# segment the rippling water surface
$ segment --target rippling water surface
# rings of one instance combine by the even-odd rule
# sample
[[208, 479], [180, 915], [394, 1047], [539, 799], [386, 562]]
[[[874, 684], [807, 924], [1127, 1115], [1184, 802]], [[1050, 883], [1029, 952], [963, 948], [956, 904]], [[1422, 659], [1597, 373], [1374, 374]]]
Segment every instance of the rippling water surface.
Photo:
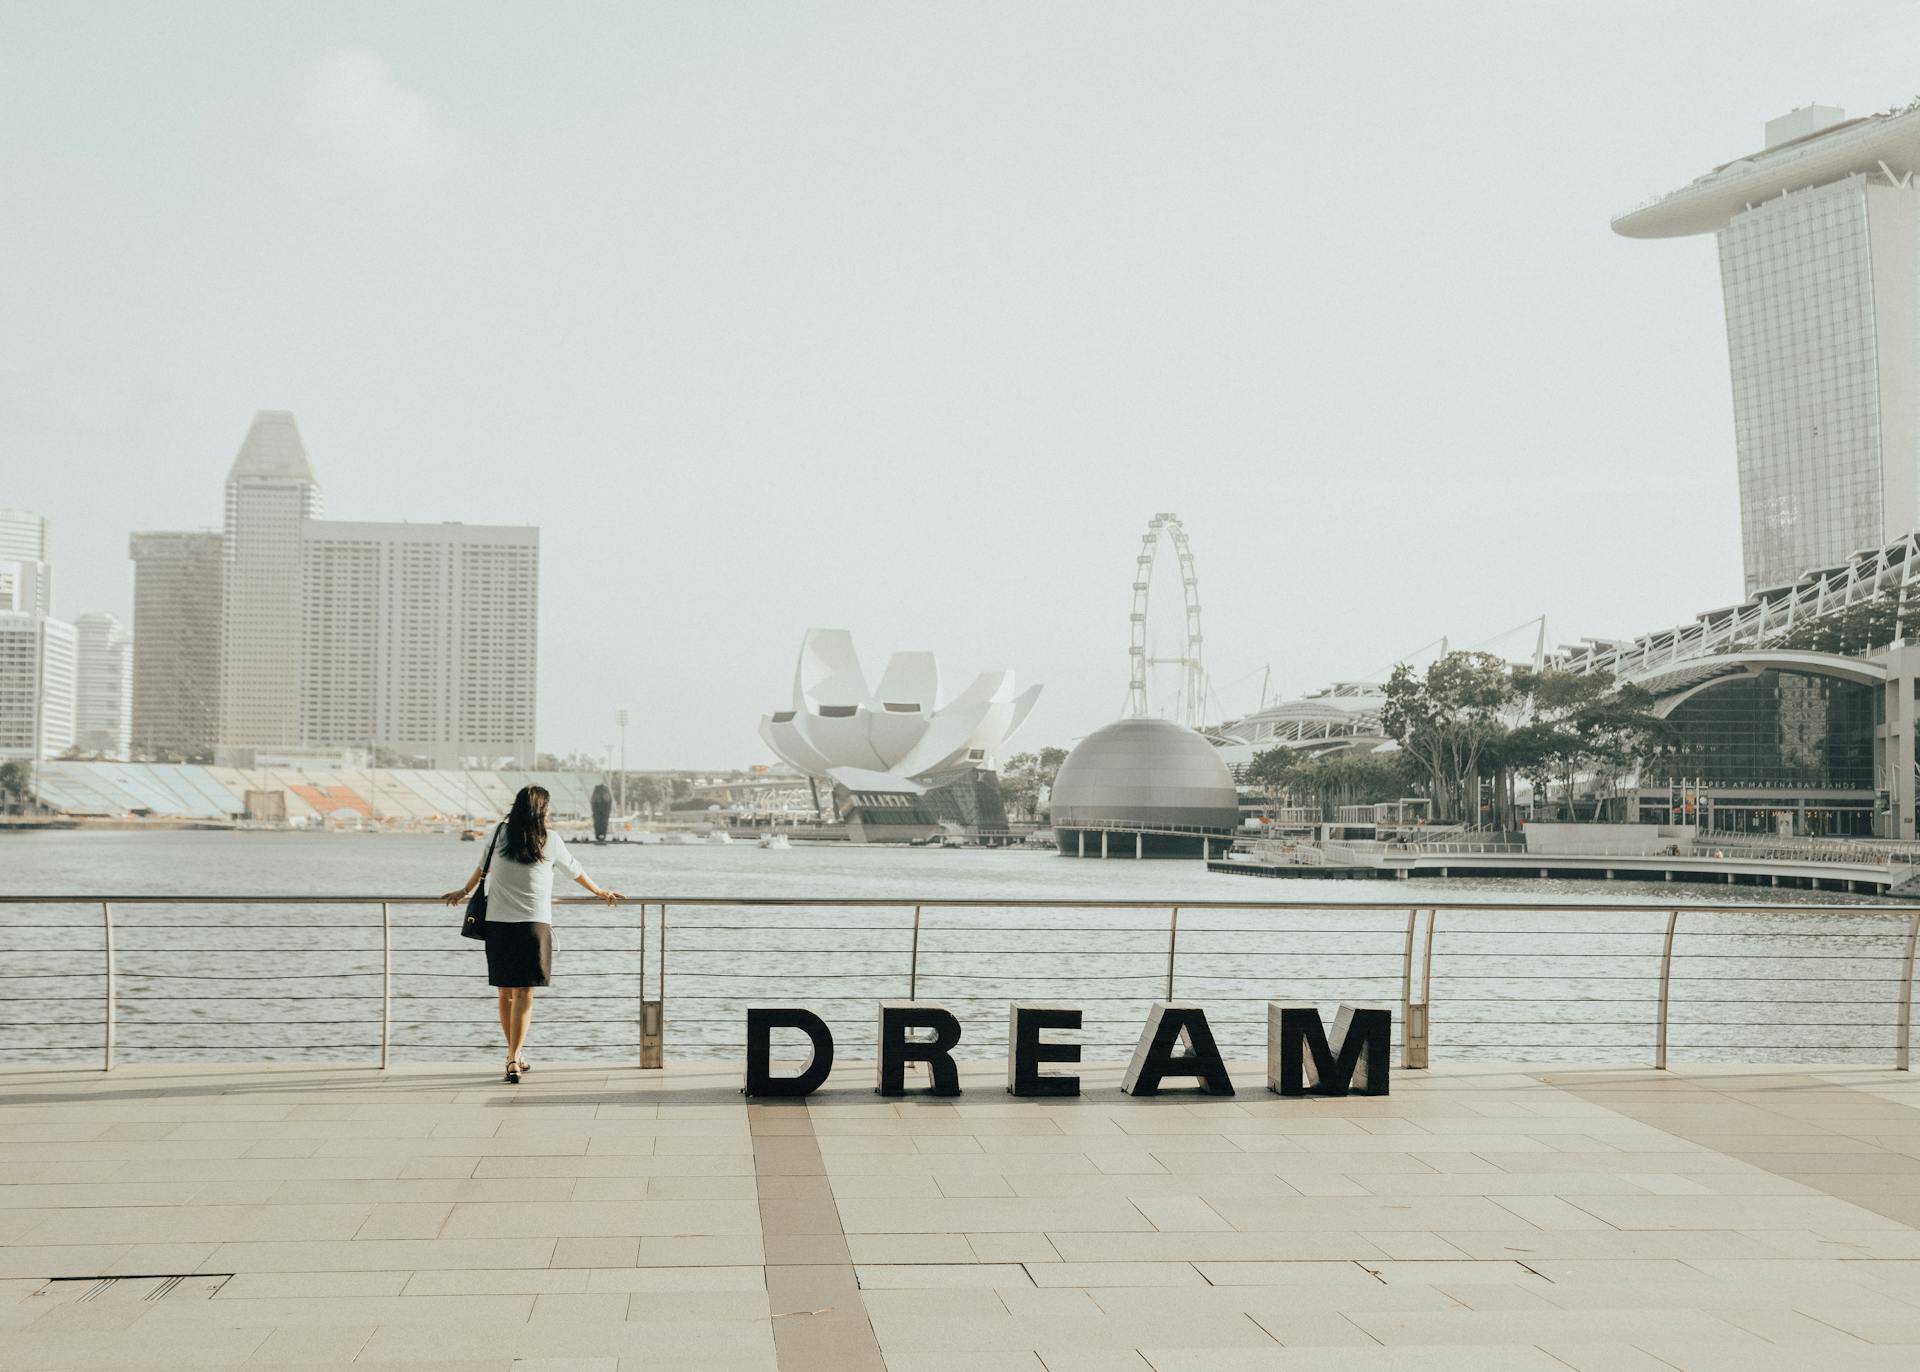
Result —
[[[1282, 882], [1214, 875], [1196, 862], [1075, 861], [1040, 852], [809, 847], [778, 851], [735, 846], [580, 846], [588, 871], [635, 902], [619, 909], [574, 905], [557, 911], [554, 985], [539, 995], [531, 1055], [556, 1060], [634, 1061], [642, 993], [664, 997], [669, 1057], [739, 1057], [747, 1004], [804, 1004], [828, 1018], [843, 1057], [871, 1056], [876, 1002], [909, 996], [946, 1005], [963, 1019], [965, 1055], [1002, 1056], [1009, 1000], [1068, 1001], [1085, 1009], [1088, 1059], [1125, 1057], [1153, 1000], [1166, 994], [1171, 943], [1176, 996], [1205, 1004], [1223, 1049], [1237, 1058], [1263, 1057], [1266, 1001], [1400, 1001], [1409, 908], [1443, 902], [1472, 903], [1438, 912], [1432, 960], [1432, 1056], [1442, 1058], [1645, 1062], [1650, 1055], [1668, 911], [1680, 909], [1671, 972], [1671, 1060], [1891, 1061], [1909, 943], [1909, 915], [1874, 900], [1827, 912], [1837, 895], [1696, 886], [1550, 881]], [[115, 904], [116, 1061], [377, 1060], [381, 1034], [382, 908], [369, 904]], [[432, 835], [51, 832], [0, 836], [0, 894], [428, 897], [461, 883], [478, 859], [478, 845]], [[92, 905], [0, 905], [11, 954], [0, 967], [11, 1044], [30, 1062], [99, 1061], [106, 980], [102, 910]], [[492, 1060], [499, 1036], [480, 947], [457, 936], [458, 912], [439, 905], [391, 903], [391, 1052], [396, 1061]], [[753, 898], [894, 902], [785, 908], [725, 903]], [[1021, 898], [1084, 901], [1087, 908], [1033, 909], [992, 904]], [[1304, 908], [1196, 909], [1195, 901], [1287, 902]], [[665, 986], [661, 982], [661, 904], [666, 924]]]

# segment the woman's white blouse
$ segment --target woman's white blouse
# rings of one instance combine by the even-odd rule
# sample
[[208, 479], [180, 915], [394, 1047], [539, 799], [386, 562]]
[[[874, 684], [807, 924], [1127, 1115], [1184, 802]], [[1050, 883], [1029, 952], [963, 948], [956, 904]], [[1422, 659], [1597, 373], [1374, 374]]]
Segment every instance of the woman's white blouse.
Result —
[[506, 829], [501, 825], [494, 838], [492, 859], [486, 880], [488, 901], [486, 918], [490, 922], [552, 922], [552, 901], [554, 874], [557, 869], [572, 879], [584, 875], [583, 869], [557, 833], [548, 832], [542, 859], [532, 864], [522, 864], [505, 856]]

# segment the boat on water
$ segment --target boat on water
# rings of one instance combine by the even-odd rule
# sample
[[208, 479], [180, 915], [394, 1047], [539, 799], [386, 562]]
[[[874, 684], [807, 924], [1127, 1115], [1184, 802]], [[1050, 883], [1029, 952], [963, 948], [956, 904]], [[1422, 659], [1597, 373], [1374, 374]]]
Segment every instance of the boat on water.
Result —
[[723, 829], [716, 829], [709, 832], [704, 841], [709, 844], [730, 844], [734, 841], [730, 833]]
[[758, 841], [758, 847], [765, 849], [788, 849], [792, 846], [785, 834], [775, 832], [761, 835]]

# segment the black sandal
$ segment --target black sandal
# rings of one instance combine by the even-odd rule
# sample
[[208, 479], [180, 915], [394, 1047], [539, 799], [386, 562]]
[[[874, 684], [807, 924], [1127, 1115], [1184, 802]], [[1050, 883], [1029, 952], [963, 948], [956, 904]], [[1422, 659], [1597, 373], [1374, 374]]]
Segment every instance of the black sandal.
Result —
[[519, 1084], [520, 1078], [517, 1064], [511, 1058], [507, 1064], [504, 1080], [506, 1084]]

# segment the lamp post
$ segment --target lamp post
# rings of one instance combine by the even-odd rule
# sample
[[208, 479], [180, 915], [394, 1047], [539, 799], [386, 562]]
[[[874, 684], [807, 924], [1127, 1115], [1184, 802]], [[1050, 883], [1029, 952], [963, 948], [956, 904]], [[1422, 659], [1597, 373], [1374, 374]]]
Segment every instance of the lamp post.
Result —
[[618, 785], [618, 802], [619, 812], [624, 819], [627, 812], [624, 790], [626, 766], [625, 734], [629, 719], [628, 709], [622, 708], [615, 711], [615, 721], [620, 731], [620, 767]]

